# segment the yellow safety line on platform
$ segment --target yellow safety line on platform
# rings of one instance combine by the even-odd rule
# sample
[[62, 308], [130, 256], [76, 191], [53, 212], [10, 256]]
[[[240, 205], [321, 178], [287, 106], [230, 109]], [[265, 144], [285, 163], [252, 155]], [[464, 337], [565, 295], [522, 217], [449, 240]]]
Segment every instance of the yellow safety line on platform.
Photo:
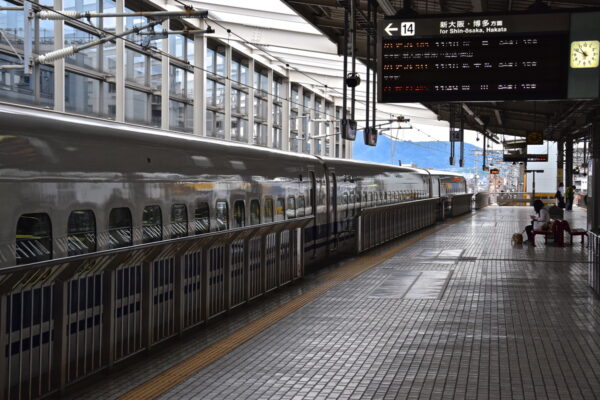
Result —
[[263, 316], [176, 365], [123, 395], [118, 399], [125, 400], [154, 399], [188, 378], [203, 368], [232, 351], [239, 346], [315, 299], [340, 283], [351, 280], [393, 256], [397, 252], [452, 224], [459, 222], [472, 214], [468, 214], [463, 217], [457, 218], [425, 232], [379, 254], [361, 256], [351, 261], [346, 265], [325, 274], [318, 279], [323, 282], [277, 309]]

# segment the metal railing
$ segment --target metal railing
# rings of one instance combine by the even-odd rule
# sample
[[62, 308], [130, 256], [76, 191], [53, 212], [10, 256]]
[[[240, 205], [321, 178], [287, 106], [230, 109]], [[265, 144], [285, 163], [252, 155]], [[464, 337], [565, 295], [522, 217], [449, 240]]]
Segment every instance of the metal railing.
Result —
[[475, 196], [475, 209], [478, 210], [486, 207], [490, 205], [490, 194], [487, 192], [478, 192]]
[[460, 195], [453, 195], [451, 198], [451, 216], [453, 217], [461, 215], [472, 211], [472, 200], [473, 194], [462, 194]]
[[596, 294], [600, 295], [600, 235], [596, 233], [589, 231], [588, 234], [589, 255], [588, 274], [588, 283], [591, 288], [596, 292]]
[[438, 210], [440, 203], [440, 199], [426, 199], [386, 205], [361, 209], [357, 217], [357, 252], [360, 253], [386, 242], [415, 231], [434, 224], [437, 220]]
[[[531, 206], [534, 194], [530, 192], [509, 192], [505, 193], [496, 193], [496, 201], [499, 206]], [[547, 205], [555, 205], [555, 199], [553, 194], [539, 194], [535, 193], [535, 199], [539, 199], [543, 201]]]
[[15, 399], [36, 398], [62, 390], [67, 386], [164, 341], [250, 300], [304, 275], [303, 245], [303, 228], [314, 218], [305, 217], [290, 220], [188, 237], [12, 267], [0, 271], [0, 399]]

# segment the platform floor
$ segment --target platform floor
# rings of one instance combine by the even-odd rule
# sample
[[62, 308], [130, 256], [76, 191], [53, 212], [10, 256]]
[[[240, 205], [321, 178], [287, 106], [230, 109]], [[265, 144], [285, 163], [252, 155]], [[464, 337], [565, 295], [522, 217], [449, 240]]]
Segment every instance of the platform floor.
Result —
[[[520, 207], [490, 207], [470, 216], [448, 223], [354, 260], [312, 279], [276, 293], [271, 298], [250, 305], [167, 348], [160, 350], [70, 394], [71, 398], [101, 399], [118, 398], [205, 399], [384, 399], [448, 399], [455, 398], [484, 399], [590, 399], [600, 397], [600, 301], [587, 287], [587, 249], [576, 242], [563, 248], [546, 245], [539, 236], [537, 246], [511, 247], [511, 234], [522, 230], [533, 210]], [[330, 279], [331, 283], [306, 304], [285, 311], [287, 305], [314, 292]], [[247, 333], [252, 322], [279, 313], [279, 319], [263, 329]], [[573, 227], [585, 227], [585, 211], [565, 212]], [[205, 351], [194, 360], [194, 352]], [[355, 272], [343, 274], [345, 267]]]

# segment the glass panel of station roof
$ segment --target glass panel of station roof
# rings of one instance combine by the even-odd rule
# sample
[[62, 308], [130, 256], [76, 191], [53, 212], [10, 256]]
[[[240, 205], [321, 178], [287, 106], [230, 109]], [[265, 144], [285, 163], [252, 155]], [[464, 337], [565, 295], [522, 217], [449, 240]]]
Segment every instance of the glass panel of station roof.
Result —
[[281, 98], [283, 94], [283, 80], [282, 78], [278, 76], [274, 76], [273, 80], [273, 84], [272, 93], [274, 97], [274, 101], [279, 101], [283, 100]]
[[147, 69], [148, 57], [144, 54], [138, 52], [128, 48], [125, 48], [125, 76], [126, 80], [143, 85], [147, 85], [148, 80], [147, 73]]
[[245, 119], [237, 117], [232, 118], [231, 135], [231, 139], [234, 140], [246, 142], [247, 138], [247, 127], [248, 121]]
[[273, 105], [273, 124], [276, 126], [281, 126], [282, 124], [282, 107], [279, 105], [275, 105], [277, 104]]
[[110, 42], [104, 43], [103, 48], [102, 71], [114, 75], [116, 72], [116, 46], [115, 42]]
[[225, 50], [224, 46], [219, 46], [217, 47], [216, 56], [216, 61], [215, 59], [216, 67], [216, 74], [223, 77], [226, 76], [226, 69], [225, 71], [226, 63]]
[[213, 136], [215, 135], [214, 130], [215, 130], [214, 125], [214, 116], [215, 112], [207, 109], [206, 114], [206, 132], [207, 136]]
[[[100, 90], [101, 82], [100, 80], [77, 74], [66, 70], [65, 75], [65, 109], [67, 111], [79, 114], [103, 116], [100, 106]], [[104, 86], [108, 83], [102, 83]]]
[[239, 82], [240, 75], [239, 73], [240, 63], [234, 59], [232, 59], [231, 64], [231, 77], [230, 75], [231, 80], [235, 82]]
[[210, 79], [206, 81], [205, 91], [206, 105], [209, 106], [214, 106], [215, 104], [215, 86], [216, 82]]
[[[16, 49], [23, 50], [24, 31], [24, 22], [23, 11], [0, 10], [0, 27], [2, 28], [4, 35], [0, 35], [0, 44], [8, 46], [13, 45]], [[0, 7], [14, 7], [19, 5], [5, 1], [0, 1]]]
[[162, 66], [161, 60], [157, 59], [153, 57], [150, 57], [150, 82], [150, 87], [155, 90], [160, 90], [162, 86]]
[[16, 229], [16, 264], [23, 264], [52, 259], [52, 235], [51, 222], [49, 216], [44, 213], [37, 213], [35, 214], [24, 214], [19, 218]]
[[160, 207], [156, 205], [153, 205], [144, 207], [143, 213], [142, 224], [142, 243], [148, 243], [162, 240], [163, 235], [162, 232], [162, 216]]
[[248, 74], [249, 76], [248, 61], [243, 59], [240, 65], [240, 77], [239, 82], [244, 85], [248, 85]]
[[215, 85], [215, 106], [221, 109], [224, 107], [225, 99], [225, 85], [217, 82]]
[[[116, 32], [116, 17], [109, 17], [107, 18], [102, 18], [101, 20], [103, 29], [110, 32]], [[104, 0], [102, 4], [104, 13], [116, 13], [116, 2], [113, 0]]]
[[267, 119], [268, 108], [268, 104], [267, 100], [261, 99], [255, 96], [254, 101], [254, 115], [255, 119], [262, 121], [266, 121]]
[[[82, 67], [97, 70], [99, 67], [98, 46], [94, 46], [87, 49], [80, 51], [66, 59], [68, 63]], [[70, 46], [77, 46], [91, 42], [99, 39], [99, 37], [66, 24], [64, 26], [64, 35], [65, 47]]]

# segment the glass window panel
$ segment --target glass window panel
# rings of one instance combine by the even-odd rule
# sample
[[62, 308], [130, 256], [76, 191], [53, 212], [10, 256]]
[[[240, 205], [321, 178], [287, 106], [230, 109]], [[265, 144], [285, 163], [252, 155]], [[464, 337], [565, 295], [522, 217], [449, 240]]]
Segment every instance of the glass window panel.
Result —
[[156, 127], [160, 127], [161, 125], [161, 119], [162, 115], [161, 110], [162, 103], [161, 102], [161, 96], [153, 95], [151, 95], [151, 125]]
[[[95, 70], [99, 68], [98, 52], [99, 46], [94, 46], [78, 52], [71, 56], [67, 57], [67, 62], [86, 68], [90, 68]], [[99, 39], [99, 37], [75, 28], [66, 24], [64, 26], [64, 35], [65, 47], [70, 46], [76, 46], [91, 42]]]
[[102, 67], [103, 71], [109, 73], [113, 75], [116, 73], [116, 44], [113, 42], [108, 42], [103, 44], [103, 63]]
[[155, 90], [160, 90], [162, 86], [162, 69], [161, 60], [151, 57], [150, 60], [150, 87]]
[[96, 251], [96, 231], [95, 216], [92, 210], [79, 210], [71, 212], [68, 222], [68, 256], [90, 253]]
[[185, 74], [186, 78], [186, 97], [190, 99], [194, 99], [194, 73], [187, 70]]
[[289, 198], [288, 196], [287, 207], [287, 211], [286, 216], [287, 214], [287, 219], [292, 219], [296, 217], [296, 201], [295, 197], [291, 196]]
[[185, 103], [172, 100], [170, 100], [170, 129], [178, 130], [180, 131], [191, 132], [193, 128], [193, 106]]
[[243, 227], [245, 226], [245, 206], [244, 201], [239, 200], [234, 203], [234, 228]]
[[23, 264], [52, 259], [52, 239], [51, 222], [49, 216], [44, 213], [35, 213], [33, 214], [24, 214], [19, 218], [16, 229], [16, 260], [17, 264]]
[[169, 53], [181, 59], [185, 59], [186, 56], [185, 51], [185, 36], [178, 34], [171, 34], [168, 36], [169, 40]]
[[186, 61], [187, 61], [193, 65], [194, 63], [194, 43], [193, 39], [186, 39]]
[[70, 112], [89, 115], [102, 115], [100, 108], [100, 80], [94, 79], [67, 71], [65, 74], [65, 109]]
[[239, 106], [239, 91], [235, 89], [232, 89], [231, 92], [231, 108], [232, 112], [236, 113], [240, 113]]
[[205, 69], [209, 72], [215, 73], [215, 52], [212, 48], [207, 48], [206, 52], [205, 63]]
[[285, 199], [282, 197], [278, 197], [280, 198], [277, 198], [275, 214], [275, 221], [283, 221], [285, 216]]
[[177, 67], [173, 65], [170, 65], [170, 93], [179, 96], [185, 96], [185, 70]]
[[305, 200], [304, 196], [299, 196], [298, 199], [298, 203], [297, 216], [299, 217], [303, 217], [305, 214]]
[[271, 198], [265, 198], [264, 203], [264, 223], [273, 222], [274, 217], [273, 212], [273, 199]]
[[104, 116], [109, 118], [114, 119], [116, 114], [116, 87], [114, 83], [104, 83], [101, 85], [102, 89], [103, 100], [104, 99], [102, 112]]
[[125, 52], [125, 67], [126, 73], [125, 75], [127, 80], [143, 85], [147, 84], [146, 68], [147, 62], [147, 56], [126, 47]]
[[171, 238], [178, 238], [187, 236], [188, 231], [187, 228], [187, 207], [183, 204], [174, 204], [171, 209]]
[[157, 205], [153, 205], [149, 206], [146, 206], [143, 211], [142, 226], [142, 243], [148, 243], [162, 240], [163, 236], [162, 229], [162, 216], [160, 207]]
[[249, 74], [248, 65], [247, 61], [242, 61], [242, 63], [240, 65], [240, 83], [245, 85], [248, 84], [248, 76]]
[[214, 124], [214, 114], [216, 114], [212, 111], [208, 110], [206, 112], [206, 131], [208, 136], [213, 136], [215, 135]]
[[215, 89], [216, 93], [215, 98], [215, 104], [213, 104], [217, 107], [222, 108], [224, 107], [225, 93], [225, 85], [224, 85], [220, 83], [215, 83]]
[[217, 201], [216, 206], [216, 231], [220, 231], [229, 229], [228, 208], [228, 203], [225, 201]]
[[195, 209], [194, 218], [194, 230], [196, 234], [208, 233], [210, 230], [210, 211], [208, 203], [204, 202], [198, 204], [197, 208]]
[[128, 88], [125, 88], [125, 118], [126, 122], [138, 123], [143, 124], [148, 124], [150, 119], [148, 114], [149, 104], [148, 93], [142, 92]]
[[234, 60], [232, 60], [231, 63], [231, 80], [235, 82], [239, 82], [240, 76], [239, 70], [240, 68], [240, 64], [238, 61]]
[[282, 107], [278, 105], [273, 105], [273, 124], [279, 126], [281, 126], [282, 122]]
[[250, 224], [253, 225], [260, 224], [260, 204], [259, 200], [252, 200], [251, 203], [251, 213], [250, 218], [251, 216]]
[[210, 79], [206, 81], [206, 99], [207, 105], [214, 106], [215, 104], [215, 88], [216, 82]]
[[109, 236], [109, 241], [108, 248], [119, 248], [129, 246], [132, 244], [132, 221], [131, 214], [128, 208], [122, 207], [124, 208], [115, 208], [111, 210], [109, 217], [109, 226], [108, 230]]
[[[40, 71], [40, 101], [37, 102], [35, 96], [35, 88], [36, 84], [35, 77], [35, 72], [31, 74], [24, 74], [23, 69], [0, 69], [0, 99], [4, 99], [14, 103], [33, 104], [38, 104], [44, 106], [52, 106], [54, 102], [53, 67], [44, 65], [38, 65], [33, 68]], [[22, 64], [17, 57], [10, 56], [0, 52], [0, 65]]]
[[224, 130], [225, 114], [216, 112], [215, 114], [214, 112], [215, 122], [215, 126], [214, 130], [215, 134], [215, 137], [220, 138], [224, 138]]
[[220, 76], [225, 76], [225, 54], [221, 52], [217, 52], [216, 55], [216, 74]]

